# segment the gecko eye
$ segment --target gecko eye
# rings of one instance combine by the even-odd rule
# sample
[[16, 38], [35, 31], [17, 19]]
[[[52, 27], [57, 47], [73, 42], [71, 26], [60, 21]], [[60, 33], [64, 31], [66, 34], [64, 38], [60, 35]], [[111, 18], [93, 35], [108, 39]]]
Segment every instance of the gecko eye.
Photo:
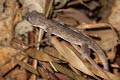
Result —
[[31, 21], [31, 17], [32, 17], [30, 13], [27, 13], [26, 15], [26, 19], [29, 21]]

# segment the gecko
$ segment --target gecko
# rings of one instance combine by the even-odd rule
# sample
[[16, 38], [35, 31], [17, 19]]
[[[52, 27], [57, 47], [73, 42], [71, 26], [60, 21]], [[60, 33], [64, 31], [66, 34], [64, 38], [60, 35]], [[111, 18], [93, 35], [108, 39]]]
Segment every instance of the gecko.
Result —
[[108, 62], [105, 54], [103, 50], [97, 43], [86, 36], [80, 31], [76, 31], [71, 29], [72, 28], [67, 27], [64, 25], [59, 23], [59, 22], [49, 19], [46, 18], [43, 14], [36, 11], [31, 11], [33, 12], [28, 12], [26, 15], [27, 21], [32, 24], [32, 26], [41, 28], [42, 29], [46, 32], [51, 33], [49, 34], [53, 34], [63, 39], [64, 40], [74, 44], [78, 45], [82, 48], [83, 47], [85, 53], [85, 49], [89, 55], [89, 50], [86, 49], [91, 49], [96, 52], [102, 62], [103, 65], [105, 70], [106, 70], [110, 69], [108, 67]]

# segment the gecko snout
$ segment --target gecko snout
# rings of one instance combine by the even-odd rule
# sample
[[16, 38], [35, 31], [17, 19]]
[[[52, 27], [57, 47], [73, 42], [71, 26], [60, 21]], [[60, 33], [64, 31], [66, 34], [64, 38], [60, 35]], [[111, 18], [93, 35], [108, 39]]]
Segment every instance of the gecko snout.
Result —
[[35, 19], [34, 20], [34, 15], [31, 11], [31, 13], [27, 13], [26, 16], [27, 21], [29, 21], [32, 25], [32, 23]]
[[26, 14], [26, 19], [33, 25], [39, 25], [41, 21], [42, 23], [42, 20], [45, 20], [45, 16], [43, 14], [36, 11], [33, 11]]

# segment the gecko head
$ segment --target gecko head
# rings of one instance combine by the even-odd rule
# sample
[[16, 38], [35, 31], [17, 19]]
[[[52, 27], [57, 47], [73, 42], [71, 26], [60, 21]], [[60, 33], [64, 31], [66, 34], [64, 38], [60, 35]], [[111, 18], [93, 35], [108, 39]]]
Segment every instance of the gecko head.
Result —
[[26, 16], [28, 22], [30, 22], [33, 26], [38, 27], [40, 26], [44, 26], [44, 20], [46, 19], [44, 15], [43, 14], [36, 11], [34, 11], [27, 13]]

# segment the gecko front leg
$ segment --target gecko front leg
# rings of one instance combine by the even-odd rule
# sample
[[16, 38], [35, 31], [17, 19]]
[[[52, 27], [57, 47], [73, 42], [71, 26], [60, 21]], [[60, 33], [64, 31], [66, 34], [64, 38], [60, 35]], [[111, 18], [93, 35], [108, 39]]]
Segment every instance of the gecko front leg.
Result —
[[51, 41], [50, 40], [52, 32], [52, 29], [50, 28], [45, 29], [47, 30], [46, 38], [47, 36], [48, 38], [48, 45], [51, 45]]

